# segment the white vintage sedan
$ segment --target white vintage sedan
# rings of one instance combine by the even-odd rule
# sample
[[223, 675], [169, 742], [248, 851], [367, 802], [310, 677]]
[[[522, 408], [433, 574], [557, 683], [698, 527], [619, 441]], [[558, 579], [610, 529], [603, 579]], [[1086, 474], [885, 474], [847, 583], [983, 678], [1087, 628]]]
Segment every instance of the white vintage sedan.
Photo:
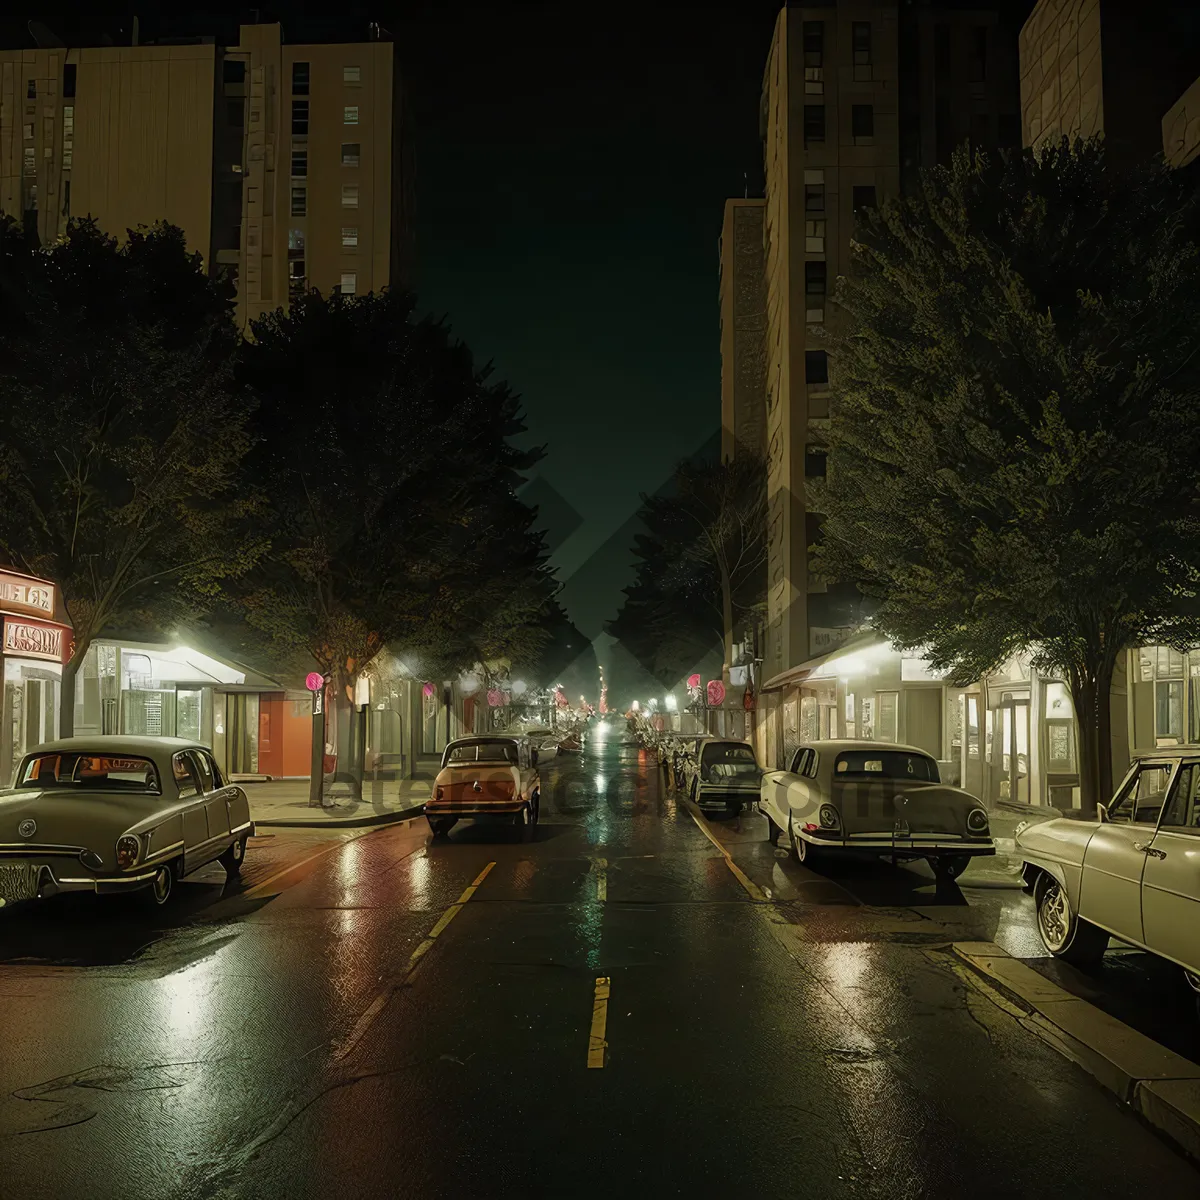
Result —
[[702, 811], [721, 811], [740, 814], [744, 807], [752, 807], [758, 799], [762, 770], [758, 763], [752, 746], [745, 741], [711, 736], [701, 736], [687, 743], [677, 760], [674, 772], [676, 787], [690, 797]]
[[1017, 850], [1023, 859], [1026, 884], [1034, 893], [1040, 937], [1049, 953], [1080, 965], [1099, 961], [1111, 937], [1149, 951], [1183, 967], [1191, 986], [1200, 994], [1200, 753], [1195, 750], [1162, 750], [1136, 759], [1107, 807], [1100, 806], [1096, 821], [1061, 818], [1021, 827], [1016, 836]]
[[926, 859], [939, 879], [955, 879], [976, 856], [995, 855], [987, 813], [977, 798], [962, 789], [941, 783], [936, 760], [914, 746], [871, 741], [821, 740], [798, 746], [787, 771], [764, 772], [758, 809], [769, 821], [769, 837], [773, 844], [785, 833], [797, 858], [803, 863], [825, 856], [867, 854], [901, 860]]
[[248, 838], [253, 832], [247, 796], [239, 786], [226, 784], [207, 747], [183, 739], [118, 736], [68, 738], [44, 744], [22, 758], [11, 788], [0, 792], [0, 906], [76, 891], [110, 894], [144, 889], [156, 906], [167, 902], [176, 880], [217, 859], [231, 877], [240, 871]]

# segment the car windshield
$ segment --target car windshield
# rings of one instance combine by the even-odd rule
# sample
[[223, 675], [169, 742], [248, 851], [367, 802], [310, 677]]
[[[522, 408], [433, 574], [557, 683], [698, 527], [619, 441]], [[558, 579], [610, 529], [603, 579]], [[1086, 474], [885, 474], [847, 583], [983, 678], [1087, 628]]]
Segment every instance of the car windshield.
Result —
[[928, 756], [900, 751], [878, 750], [858, 750], [840, 753], [835, 762], [835, 776], [841, 778], [878, 778], [940, 782], [936, 763]]
[[750, 746], [734, 743], [710, 743], [704, 747], [702, 759], [705, 765], [727, 764], [732, 765], [756, 767], [757, 765], [753, 750]]
[[94, 754], [86, 752], [73, 751], [61, 753], [49, 753], [31, 756], [21, 768], [17, 788], [42, 789], [98, 790], [161, 794], [159, 777], [153, 762], [145, 758]]
[[475, 763], [507, 763], [515, 765], [518, 763], [518, 749], [515, 743], [503, 741], [480, 741], [452, 745], [448, 748], [444, 765], [461, 765]]

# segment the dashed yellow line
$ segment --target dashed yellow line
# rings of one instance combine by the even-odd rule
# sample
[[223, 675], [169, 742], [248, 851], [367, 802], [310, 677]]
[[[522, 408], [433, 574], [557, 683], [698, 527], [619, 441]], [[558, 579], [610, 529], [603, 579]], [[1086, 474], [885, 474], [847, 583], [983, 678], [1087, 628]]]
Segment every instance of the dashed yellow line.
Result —
[[756, 901], [765, 902], [767, 897], [760, 887], [748, 878], [738, 865], [734, 862], [728, 850], [711, 832], [695, 811], [689, 809], [690, 814], [697, 826], [707, 839], [716, 847], [723, 857], [728, 868], [751, 898]]
[[404, 974], [398, 981], [381, 992], [359, 1018], [347, 1039], [342, 1042], [332, 1057], [335, 1062], [347, 1057], [360, 1040], [396, 990], [411, 979], [421, 961], [450, 923], [472, 897], [497, 863], [492, 860], [462, 893], [456, 902], [445, 911], [428, 934], [410, 955], [408, 966]]
[[597, 977], [595, 983], [592, 1020], [589, 1038], [587, 1069], [596, 1069], [605, 1067], [607, 1009], [611, 988], [611, 981], [609, 977]]

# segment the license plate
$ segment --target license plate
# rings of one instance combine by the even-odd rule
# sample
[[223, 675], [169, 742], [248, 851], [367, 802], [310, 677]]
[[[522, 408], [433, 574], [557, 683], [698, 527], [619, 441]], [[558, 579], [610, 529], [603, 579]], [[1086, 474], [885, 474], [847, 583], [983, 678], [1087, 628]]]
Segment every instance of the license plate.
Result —
[[20, 864], [0, 864], [0, 899], [10, 902], [32, 899], [36, 897], [40, 867], [34, 864], [18, 863]]

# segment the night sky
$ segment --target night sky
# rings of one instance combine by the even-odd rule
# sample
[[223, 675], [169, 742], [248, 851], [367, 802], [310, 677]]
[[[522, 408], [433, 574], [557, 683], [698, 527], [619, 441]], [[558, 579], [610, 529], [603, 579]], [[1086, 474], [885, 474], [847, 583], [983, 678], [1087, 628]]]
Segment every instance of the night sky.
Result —
[[[642, 492], [658, 490], [676, 460], [711, 443], [719, 428], [718, 247], [723, 200], [729, 195], [762, 195], [762, 161], [757, 122], [760, 84], [778, 3], [745, 0], [721, 10], [668, 4], [573, 6], [556, 3], [298, 3], [250, 8], [143, 3], [115, 5], [38, 5], [37, 16], [67, 42], [96, 44], [101, 31], [128, 45], [133, 13], [139, 16], [141, 38], [208, 33], [235, 41], [237, 20], [282, 20], [286, 41], [365, 39], [370, 20], [392, 33], [411, 94], [417, 139], [418, 297], [423, 308], [446, 316], [461, 337], [524, 397], [531, 440], [549, 447], [530, 497], [557, 496], [583, 520], [555, 556], [569, 609], [590, 638], [616, 612], [628, 574], [628, 524]], [[4, 46], [30, 45], [24, 17], [0, 18]]]

